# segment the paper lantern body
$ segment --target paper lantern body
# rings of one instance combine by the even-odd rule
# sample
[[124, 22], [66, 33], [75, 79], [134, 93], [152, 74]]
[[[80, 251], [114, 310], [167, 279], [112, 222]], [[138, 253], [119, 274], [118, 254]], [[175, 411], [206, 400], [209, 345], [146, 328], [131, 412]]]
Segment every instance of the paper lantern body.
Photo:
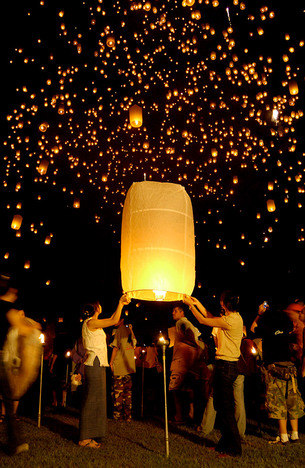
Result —
[[23, 219], [21, 215], [14, 215], [11, 225], [11, 228], [18, 231], [20, 229], [22, 222]]
[[131, 126], [135, 128], [141, 127], [143, 121], [142, 112], [142, 108], [139, 106], [135, 104], [129, 108], [129, 118]]
[[299, 91], [297, 82], [294, 80], [289, 82], [289, 91], [291, 95], [297, 95]]
[[267, 208], [268, 212], [274, 212], [276, 210], [276, 206], [274, 200], [270, 199], [268, 200], [267, 201]]
[[121, 265], [122, 285], [124, 292], [128, 292], [132, 298], [153, 301], [157, 300], [170, 301], [182, 300], [184, 294], [192, 294], [195, 282], [195, 247], [193, 214], [191, 201], [184, 188], [177, 184], [145, 181], [132, 184], [127, 194], [123, 210], [121, 240]]

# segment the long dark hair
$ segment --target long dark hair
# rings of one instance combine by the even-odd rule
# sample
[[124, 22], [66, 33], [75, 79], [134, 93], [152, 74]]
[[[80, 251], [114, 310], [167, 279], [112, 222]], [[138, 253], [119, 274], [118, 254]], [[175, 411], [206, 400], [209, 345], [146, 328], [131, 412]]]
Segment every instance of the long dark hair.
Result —
[[222, 301], [225, 307], [231, 312], [238, 311], [239, 309], [239, 297], [235, 292], [228, 290], [227, 290], [223, 292], [220, 297], [220, 301]]

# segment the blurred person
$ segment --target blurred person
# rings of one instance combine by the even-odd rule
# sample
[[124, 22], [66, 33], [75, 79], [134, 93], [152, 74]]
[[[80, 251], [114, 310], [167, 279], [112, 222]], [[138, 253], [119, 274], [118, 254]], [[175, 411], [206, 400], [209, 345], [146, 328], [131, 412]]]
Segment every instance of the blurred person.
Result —
[[175, 306], [172, 313], [173, 318], [176, 322], [172, 362], [170, 368], [170, 375], [169, 390], [173, 395], [175, 407], [175, 414], [172, 423], [183, 423], [185, 418], [183, 404], [185, 393], [189, 398], [189, 405], [188, 418], [193, 421], [194, 413], [194, 381], [192, 371], [198, 358], [199, 348], [199, 344], [198, 340], [200, 333], [196, 327], [185, 317], [185, 312], [183, 306]]
[[289, 441], [287, 426], [288, 419], [291, 427], [290, 442], [295, 443], [299, 441], [298, 430], [298, 419], [304, 415], [304, 403], [299, 392], [297, 382], [297, 370], [295, 364], [291, 361], [292, 346], [294, 337], [293, 332], [293, 323], [290, 319], [288, 314], [282, 308], [266, 309], [260, 304], [258, 314], [255, 320], [256, 326], [252, 327], [255, 331], [256, 336], [262, 337], [263, 369], [265, 378], [266, 390], [266, 407], [268, 411], [269, 418], [278, 420], [279, 436], [270, 443], [282, 445], [286, 445]]
[[59, 318], [58, 324], [57, 324], [55, 337], [53, 343], [53, 352], [50, 361], [50, 366], [49, 370], [51, 379], [52, 395], [52, 407], [62, 409], [66, 407], [67, 395], [69, 385], [69, 381], [67, 381], [67, 354], [69, 351], [69, 338], [62, 318]]
[[234, 456], [241, 456], [241, 441], [234, 413], [235, 405], [234, 406], [233, 384], [239, 374], [238, 367], [238, 362], [240, 355], [240, 349], [243, 332], [243, 321], [238, 311], [239, 305], [239, 297], [231, 291], [224, 291], [221, 295], [220, 300], [220, 304], [223, 316], [219, 317], [215, 317], [209, 312], [205, 308], [198, 299], [188, 296], [184, 296], [184, 303], [188, 305], [191, 311], [200, 323], [215, 328], [216, 349], [215, 362], [215, 369], [213, 389], [214, 405], [218, 414], [221, 437], [215, 449], [222, 454]]
[[120, 319], [122, 310], [124, 306], [130, 303], [129, 295], [123, 294], [120, 299], [116, 310], [110, 318], [98, 319], [103, 309], [98, 301], [86, 306], [85, 312], [88, 316], [83, 323], [82, 332], [83, 345], [86, 351], [84, 383], [81, 412], [80, 417], [80, 435], [79, 446], [93, 448], [98, 448], [102, 445], [94, 439], [102, 440], [106, 436], [107, 416], [106, 393], [106, 368], [108, 365], [106, 335], [103, 329], [117, 324]]
[[8, 431], [8, 447], [10, 455], [17, 454], [28, 450], [29, 446], [26, 442], [16, 418], [16, 404], [25, 393], [37, 377], [39, 371], [39, 367], [41, 351], [41, 344], [39, 340], [40, 330], [40, 325], [33, 320], [26, 317], [23, 310], [17, 303], [17, 290], [10, 290], [0, 297], [0, 308], [6, 311], [6, 317], [10, 327], [6, 336], [4, 344], [1, 343], [0, 360], [0, 393], [2, 394]]
[[110, 367], [113, 375], [112, 380], [113, 388], [112, 392], [113, 400], [113, 419], [118, 420], [122, 420], [124, 419], [129, 422], [132, 420], [132, 374], [136, 373], [135, 354], [135, 349], [137, 341], [132, 328], [132, 324], [126, 325], [123, 317], [117, 325], [113, 340], [110, 345], [112, 348], [112, 352], [110, 362]]

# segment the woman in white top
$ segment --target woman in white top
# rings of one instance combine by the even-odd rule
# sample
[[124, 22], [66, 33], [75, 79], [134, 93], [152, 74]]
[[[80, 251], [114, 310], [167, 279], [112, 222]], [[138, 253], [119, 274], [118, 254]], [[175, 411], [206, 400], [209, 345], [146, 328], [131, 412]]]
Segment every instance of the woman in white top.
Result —
[[207, 311], [203, 305], [196, 299], [188, 296], [184, 296], [184, 301], [189, 307], [191, 311], [201, 324], [213, 327], [217, 327], [217, 346], [215, 360], [214, 395], [214, 405], [220, 420], [220, 424], [221, 438], [217, 445], [216, 450], [222, 453], [234, 456], [241, 455], [241, 442], [234, 413], [234, 409], [233, 384], [238, 375], [238, 370], [237, 365], [240, 354], [240, 347], [243, 334], [243, 321], [238, 311], [239, 301], [239, 297], [234, 294], [230, 291], [226, 291], [221, 294], [220, 304], [223, 315], [220, 317], [215, 317]]
[[130, 299], [126, 293], [120, 299], [116, 310], [110, 318], [102, 319], [98, 318], [102, 311], [101, 305], [97, 302], [87, 305], [86, 310], [90, 317], [83, 322], [82, 332], [83, 344], [86, 351], [85, 363], [85, 373], [82, 404], [80, 419], [80, 436], [79, 445], [83, 447], [100, 448], [100, 444], [93, 439], [103, 439], [106, 434], [107, 417], [106, 396], [106, 367], [109, 367], [107, 353], [106, 335], [103, 329], [117, 324], [120, 319], [123, 306], [129, 304]]

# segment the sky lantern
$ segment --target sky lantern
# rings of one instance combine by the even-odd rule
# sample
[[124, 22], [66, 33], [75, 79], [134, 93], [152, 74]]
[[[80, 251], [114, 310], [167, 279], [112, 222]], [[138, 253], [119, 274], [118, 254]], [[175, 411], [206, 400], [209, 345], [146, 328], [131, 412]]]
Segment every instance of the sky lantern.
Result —
[[20, 229], [22, 222], [23, 219], [21, 215], [14, 215], [11, 225], [11, 228], [17, 231]]
[[297, 95], [299, 91], [298, 85], [296, 81], [294, 80], [293, 80], [289, 82], [289, 91], [291, 95]]
[[129, 108], [129, 120], [132, 127], [137, 128], [141, 127], [142, 123], [143, 123], [142, 112], [142, 108], [139, 106], [135, 104]]
[[73, 204], [73, 208], [77, 208], [76, 209], [80, 208], [80, 200], [79, 198], [75, 198]]
[[268, 183], [268, 190], [271, 191], [274, 189], [274, 185], [272, 181], [271, 181], [269, 182]]
[[114, 48], [115, 46], [115, 37], [112, 35], [108, 35], [106, 39], [106, 45], [110, 48]]
[[47, 122], [42, 122], [39, 126], [39, 130], [43, 133], [47, 131], [48, 127], [49, 126]]
[[38, 169], [38, 172], [42, 175], [46, 174], [48, 169], [49, 161], [48, 161], [44, 159], [40, 162]]
[[127, 194], [123, 209], [121, 237], [121, 273], [123, 290], [133, 298], [154, 301], [170, 301], [181, 300], [184, 294], [191, 294], [195, 284], [195, 246], [193, 212], [191, 201], [184, 188], [178, 184], [145, 181], [133, 183]]
[[276, 208], [274, 200], [270, 199], [268, 199], [267, 202], [267, 208], [268, 212], [273, 212], [277, 209]]
[[47, 245], [49, 245], [51, 242], [51, 236], [46, 236], [44, 244], [45, 243]]
[[30, 267], [30, 260], [26, 260], [28, 261], [25, 261], [24, 265], [24, 269], [29, 269]]

